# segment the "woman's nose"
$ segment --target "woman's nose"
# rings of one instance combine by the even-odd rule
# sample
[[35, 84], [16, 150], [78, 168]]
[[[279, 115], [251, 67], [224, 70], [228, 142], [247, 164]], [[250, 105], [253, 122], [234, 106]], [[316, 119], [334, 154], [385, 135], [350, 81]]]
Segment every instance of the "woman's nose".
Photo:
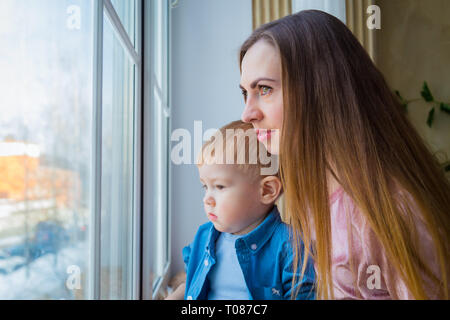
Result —
[[246, 102], [246, 104], [243, 112], [241, 116], [241, 120], [244, 122], [249, 123], [262, 120], [263, 116], [261, 110], [257, 107], [255, 102], [253, 98], [249, 96]]

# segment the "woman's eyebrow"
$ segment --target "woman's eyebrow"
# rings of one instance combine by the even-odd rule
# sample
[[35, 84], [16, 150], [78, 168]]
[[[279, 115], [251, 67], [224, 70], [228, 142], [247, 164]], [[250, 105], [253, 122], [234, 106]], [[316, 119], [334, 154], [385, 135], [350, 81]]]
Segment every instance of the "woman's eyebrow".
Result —
[[[269, 81], [276, 82], [276, 80], [274, 79], [262, 77], [260, 78], [258, 78], [251, 83], [250, 86], [251, 89], [254, 89], [259, 81]], [[239, 87], [243, 90], [245, 90], [245, 89], [240, 83]]]

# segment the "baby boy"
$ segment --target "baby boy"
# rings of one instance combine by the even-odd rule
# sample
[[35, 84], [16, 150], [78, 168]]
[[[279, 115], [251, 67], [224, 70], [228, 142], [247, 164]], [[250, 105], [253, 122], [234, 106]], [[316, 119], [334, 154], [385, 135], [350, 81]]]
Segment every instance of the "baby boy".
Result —
[[314, 299], [314, 269], [310, 258], [302, 278], [300, 271], [302, 267], [298, 265], [294, 283], [293, 253], [289, 227], [281, 221], [275, 202], [282, 191], [282, 185], [276, 171], [271, 173], [272, 163], [261, 162], [262, 154], [267, 156], [267, 152], [258, 140], [251, 124], [235, 121], [223, 127], [208, 141], [204, 145], [197, 161], [200, 179], [205, 191], [203, 200], [204, 208], [209, 222], [200, 226], [192, 243], [183, 249], [183, 256], [186, 268], [186, 282], [180, 285], [167, 299], [245, 300], [260, 299]]

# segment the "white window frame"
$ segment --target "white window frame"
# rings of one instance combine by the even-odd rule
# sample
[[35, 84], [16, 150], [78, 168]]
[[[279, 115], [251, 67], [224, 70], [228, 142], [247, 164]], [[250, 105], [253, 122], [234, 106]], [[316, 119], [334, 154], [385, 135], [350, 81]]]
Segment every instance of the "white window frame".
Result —
[[102, 164], [102, 109], [103, 45], [103, 30], [104, 14], [106, 14], [112, 26], [115, 36], [119, 41], [136, 68], [135, 76], [134, 123], [134, 139], [135, 143], [134, 154], [134, 173], [133, 212], [131, 258], [131, 272], [126, 280], [129, 285], [127, 297], [138, 300], [141, 296], [141, 211], [141, 163], [142, 128], [141, 124], [142, 104], [141, 94], [142, 90], [142, 19], [143, 8], [142, 0], [134, 0], [136, 5], [135, 34], [135, 44], [134, 47], [110, 0], [97, 0], [93, 2], [94, 11], [93, 20], [94, 43], [93, 102], [93, 129], [92, 152], [92, 176], [91, 187], [93, 191], [91, 195], [92, 214], [91, 214], [89, 243], [90, 251], [88, 278], [88, 299], [99, 300], [101, 296], [101, 190]]
[[[169, 154], [171, 125], [170, 86], [170, 5], [169, 1], [155, 0], [157, 1], [144, 1], [144, 31], [143, 56], [144, 62], [143, 95], [143, 178], [143, 222], [142, 227], [144, 231], [142, 235], [143, 242], [142, 259], [142, 299], [156, 299], [167, 284], [171, 262], [170, 250], [171, 246], [171, 197], [171, 170]], [[160, 122], [161, 118], [167, 123], [165, 127]], [[161, 65], [154, 65], [160, 59]], [[156, 8], [162, 9], [160, 13]]]

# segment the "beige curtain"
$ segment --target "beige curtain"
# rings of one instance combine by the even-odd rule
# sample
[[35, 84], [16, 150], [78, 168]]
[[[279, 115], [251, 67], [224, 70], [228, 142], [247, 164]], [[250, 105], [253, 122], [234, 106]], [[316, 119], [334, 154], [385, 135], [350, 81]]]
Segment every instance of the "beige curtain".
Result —
[[376, 52], [375, 43], [375, 35], [376, 29], [371, 30], [367, 27], [366, 23], [366, 19], [368, 18], [367, 8], [371, 5], [375, 4], [375, 0], [346, 0], [346, 20], [348, 28], [350, 29], [360, 42], [366, 50], [374, 62], [376, 61], [376, 57], [375, 52]]
[[252, 0], [253, 22], [253, 29], [255, 29], [261, 25], [266, 23], [283, 17], [292, 13], [292, 9], [291, 0]]

